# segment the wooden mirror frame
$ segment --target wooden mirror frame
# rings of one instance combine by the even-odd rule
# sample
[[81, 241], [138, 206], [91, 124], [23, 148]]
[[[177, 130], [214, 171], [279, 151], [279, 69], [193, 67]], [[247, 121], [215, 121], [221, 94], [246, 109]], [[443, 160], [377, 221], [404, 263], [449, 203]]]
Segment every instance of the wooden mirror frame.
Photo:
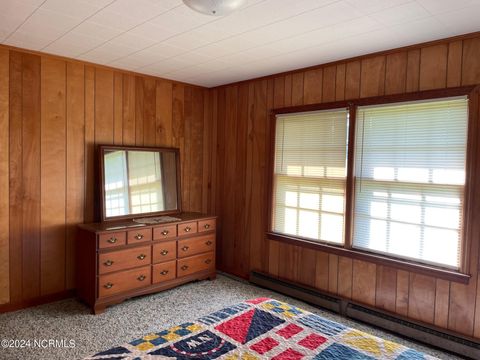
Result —
[[[134, 218], [160, 216], [165, 215], [178, 214], [182, 212], [181, 201], [181, 193], [180, 152], [178, 148], [158, 147], [134, 146], [127, 146], [107, 145], [103, 144], [97, 146], [98, 165], [97, 167], [98, 171], [97, 182], [97, 197], [99, 200], [99, 207], [98, 212], [100, 215], [101, 222], [107, 222], [121, 220], [129, 220]], [[169, 210], [154, 212], [125, 215], [118, 216], [106, 217], [105, 204], [104, 169], [104, 154], [106, 150], [128, 150], [132, 151], [136, 150], [143, 151], [149, 151], [154, 152], [167, 151], [175, 153], [176, 171], [177, 201], [177, 208], [173, 210]]]

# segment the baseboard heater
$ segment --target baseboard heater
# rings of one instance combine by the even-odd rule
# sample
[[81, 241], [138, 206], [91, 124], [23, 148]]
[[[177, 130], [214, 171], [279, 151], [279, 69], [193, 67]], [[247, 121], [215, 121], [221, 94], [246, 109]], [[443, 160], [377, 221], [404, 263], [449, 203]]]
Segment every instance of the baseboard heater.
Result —
[[250, 273], [250, 282], [255, 284], [304, 301], [313, 305], [315, 305], [340, 314], [346, 317], [354, 319], [424, 343], [439, 348], [467, 357], [474, 359], [480, 359], [480, 342], [473, 339], [449, 332], [449, 331], [408, 319], [409, 320], [366, 306], [362, 305], [340, 297], [331, 295], [312, 288], [276, 278], [264, 273], [254, 271]]
[[251, 272], [249, 281], [255, 284], [304, 301], [311, 304], [316, 305], [334, 312], [337, 313], [341, 313], [342, 299], [338, 297], [322, 293], [316, 290], [299, 285], [286, 281], [277, 279], [266, 274], [258, 272]]

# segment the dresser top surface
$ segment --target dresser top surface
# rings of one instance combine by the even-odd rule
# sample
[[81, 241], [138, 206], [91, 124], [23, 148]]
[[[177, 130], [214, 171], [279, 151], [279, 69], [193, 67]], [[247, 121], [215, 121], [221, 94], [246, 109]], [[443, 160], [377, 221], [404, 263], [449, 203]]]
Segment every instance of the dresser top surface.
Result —
[[[211, 215], [195, 212], [184, 212], [179, 214], [167, 215], [166, 216], [179, 219], [180, 220], [172, 220], [146, 224], [136, 222], [132, 219], [126, 220], [111, 221], [80, 224], [78, 226], [83, 229], [94, 232], [126, 231], [132, 229], [136, 229], [166, 225], [183, 222], [202, 220], [215, 218], [218, 216]], [[140, 215], [139, 214], [139, 218], [147, 218]]]

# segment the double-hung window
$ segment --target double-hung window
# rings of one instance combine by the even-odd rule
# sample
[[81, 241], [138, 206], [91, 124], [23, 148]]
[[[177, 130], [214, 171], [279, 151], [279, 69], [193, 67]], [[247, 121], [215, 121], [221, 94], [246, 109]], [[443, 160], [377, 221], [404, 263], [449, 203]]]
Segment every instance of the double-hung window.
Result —
[[277, 116], [276, 133], [274, 175], [274, 207], [273, 228], [276, 232], [332, 243], [342, 244], [344, 236], [344, 211], [346, 178], [347, 128], [347, 113], [346, 109], [332, 110]]
[[344, 108], [339, 108], [339, 103], [332, 104], [332, 109], [323, 106], [323, 110], [300, 112], [289, 111], [276, 114], [272, 194], [272, 225], [270, 231], [277, 235], [343, 248], [350, 252], [414, 262], [456, 271], [464, 270], [465, 222], [467, 159], [467, 141], [469, 108], [467, 95], [417, 100], [380, 102], [361, 100], [344, 103]]
[[455, 269], [459, 269], [462, 234], [462, 222], [464, 195], [468, 104], [466, 98], [459, 98], [376, 106], [359, 107], [357, 111], [355, 145], [355, 187], [353, 247]]

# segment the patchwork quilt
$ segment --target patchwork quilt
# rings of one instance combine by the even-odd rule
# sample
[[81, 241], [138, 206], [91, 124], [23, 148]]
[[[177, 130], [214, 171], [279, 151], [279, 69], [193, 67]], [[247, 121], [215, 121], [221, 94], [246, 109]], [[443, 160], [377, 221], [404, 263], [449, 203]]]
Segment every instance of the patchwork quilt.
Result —
[[332, 359], [366, 360], [373, 359], [417, 360], [434, 358], [399, 344], [379, 338], [335, 322], [283, 302], [267, 298], [257, 298], [218, 311], [193, 321], [176, 326], [169, 329], [146, 335], [129, 343], [96, 354], [86, 359], [143, 359], [176, 359], [180, 360], [195, 359], [222, 359], [229, 360], [238, 359], [245, 360], [268, 359], [282, 360], [313, 359], [317, 360]]

